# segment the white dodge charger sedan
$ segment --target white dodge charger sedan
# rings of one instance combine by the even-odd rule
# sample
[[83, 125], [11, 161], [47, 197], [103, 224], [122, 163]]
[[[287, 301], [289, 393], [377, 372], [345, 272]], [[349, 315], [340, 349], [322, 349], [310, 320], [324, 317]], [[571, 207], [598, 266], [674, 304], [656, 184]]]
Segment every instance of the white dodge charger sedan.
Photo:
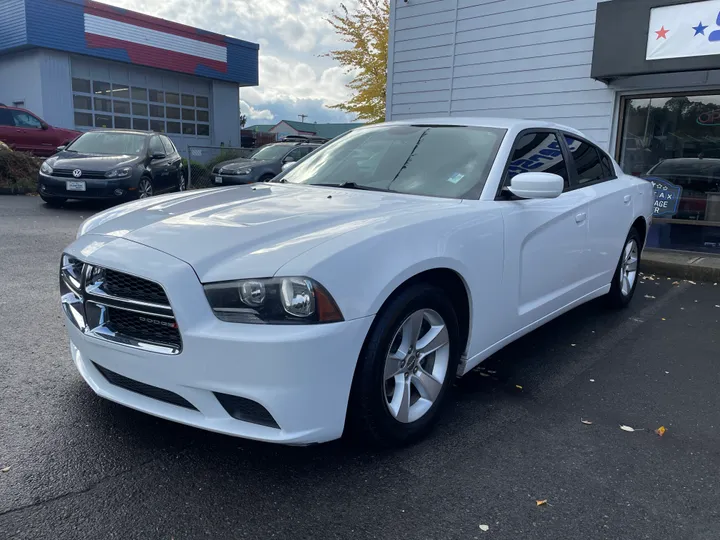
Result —
[[573, 129], [549, 123], [512, 120], [446, 118], [371, 125], [354, 130], [323, 146], [269, 183], [180, 193], [125, 204], [88, 218], [61, 258], [60, 287], [73, 359], [82, 376], [98, 395], [152, 415], [217, 432], [264, 441], [299, 444], [329, 441], [348, 431], [384, 444], [405, 443], [425, 433], [436, 420], [455, 377], [463, 375], [500, 348], [572, 308], [601, 295], [618, 308], [631, 301], [653, 206], [652, 183], [624, 174], [609, 155]]

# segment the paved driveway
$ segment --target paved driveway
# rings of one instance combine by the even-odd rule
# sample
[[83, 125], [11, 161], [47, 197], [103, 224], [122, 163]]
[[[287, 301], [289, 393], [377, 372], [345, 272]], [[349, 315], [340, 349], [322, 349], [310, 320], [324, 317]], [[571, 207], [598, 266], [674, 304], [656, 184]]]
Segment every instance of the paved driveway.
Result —
[[[339, 538], [418, 539], [718, 539], [720, 535], [720, 346], [720, 286], [682, 283], [677, 287], [664, 278], [643, 282], [630, 310], [609, 313], [597, 303], [581, 307], [510, 346], [460, 382], [446, 418], [428, 440], [407, 449], [378, 453], [357, 450], [342, 442], [306, 448], [288, 448], [248, 442], [172, 424], [99, 399], [86, 386], [72, 366], [58, 305], [57, 266], [61, 249], [72, 240], [79, 221], [97, 209], [81, 205], [53, 211], [34, 198], [0, 197], [0, 467], [11, 467], [0, 475], [0, 538], [57, 539]], [[662, 424], [668, 429], [662, 439], [652, 431]], [[644, 431], [622, 432], [621, 423]]]

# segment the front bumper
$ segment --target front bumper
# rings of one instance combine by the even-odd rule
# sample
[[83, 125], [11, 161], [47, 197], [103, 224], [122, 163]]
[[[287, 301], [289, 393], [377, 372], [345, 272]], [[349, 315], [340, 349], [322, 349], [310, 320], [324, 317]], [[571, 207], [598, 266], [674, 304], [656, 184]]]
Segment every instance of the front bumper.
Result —
[[[357, 359], [373, 317], [331, 324], [286, 326], [276, 325], [248, 325], [222, 322], [213, 315], [197, 277], [189, 265], [157, 250], [121, 239], [102, 244], [103, 237], [90, 234], [80, 238], [66, 252], [91, 263], [123, 271], [161, 283], [167, 292], [182, 336], [182, 350], [177, 354], [162, 354], [107, 341], [78, 329], [66, 316], [66, 325], [70, 337], [72, 358], [83, 377], [98, 395], [138, 410], [170, 420], [224, 434], [271, 442], [301, 445], [332, 440], [342, 435], [350, 389]], [[217, 393], [244, 398], [265, 407], [278, 428], [233, 418], [218, 400]], [[187, 401], [193, 408], [171, 404], [111, 383], [97, 366], [133, 381], [171, 392]]]
[[[48, 197], [58, 197], [74, 199], [96, 199], [125, 200], [131, 197], [132, 191], [129, 189], [136, 187], [137, 181], [132, 177], [110, 180], [75, 178], [62, 178], [38, 174], [38, 193]], [[67, 181], [74, 181], [76, 180], [84, 181], [86, 186], [86, 191], [69, 191], [66, 189]], [[123, 190], [119, 195], [114, 192], [117, 190]]]

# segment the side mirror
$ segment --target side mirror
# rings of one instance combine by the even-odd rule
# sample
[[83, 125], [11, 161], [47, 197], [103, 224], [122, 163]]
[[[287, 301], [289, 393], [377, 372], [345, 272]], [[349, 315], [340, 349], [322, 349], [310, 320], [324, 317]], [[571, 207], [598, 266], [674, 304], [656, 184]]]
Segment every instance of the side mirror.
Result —
[[166, 158], [166, 154], [157, 152], [151, 155], [151, 158], [154, 159], [162, 159]]
[[46, 122], [42, 121], [41, 123], [41, 127], [43, 130], [47, 130], [49, 129], [49, 125]]
[[510, 185], [507, 189], [512, 193], [518, 197], [526, 199], [545, 199], [556, 198], [562, 194], [564, 187], [564, 181], [562, 177], [555, 174], [539, 172], [527, 172], [518, 174], [512, 178]]
[[288, 156], [287, 156], [283, 159], [283, 163], [288, 164], [286, 163], [291, 163], [296, 161], [294, 157]]
[[282, 171], [285, 171], [290, 169], [294, 167], [297, 163], [298, 162], [292, 161], [291, 162], [287, 162], [282, 165]]
[[65, 144], [60, 146], [59, 145], [56, 149], [57, 152], [61, 152], [65, 150], [66, 148]]

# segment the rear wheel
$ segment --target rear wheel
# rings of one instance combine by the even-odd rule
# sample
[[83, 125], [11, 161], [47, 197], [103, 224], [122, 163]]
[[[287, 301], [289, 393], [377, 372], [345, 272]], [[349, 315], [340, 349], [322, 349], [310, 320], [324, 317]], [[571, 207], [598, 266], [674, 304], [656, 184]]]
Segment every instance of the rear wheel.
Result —
[[153, 186], [151, 180], [147, 177], [142, 177], [138, 184], [138, 188], [137, 195], [138, 199], [142, 199], [150, 197], [153, 195]]
[[40, 195], [41, 199], [49, 206], [54, 207], [58, 207], [63, 205], [67, 200], [67, 198], [57, 197], [51, 197], [43, 195]]
[[457, 318], [452, 305], [442, 290], [427, 284], [418, 284], [405, 289], [385, 306], [374, 323], [360, 356], [353, 383], [348, 413], [348, 424], [354, 435], [371, 442], [385, 446], [409, 443], [424, 435], [436, 421], [455, 377], [460, 354], [460, 342]]
[[607, 298], [608, 302], [611, 307], [621, 308], [627, 306], [635, 293], [641, 256], [641, 239], [637, 230], [632, 227], [626, 239]]

